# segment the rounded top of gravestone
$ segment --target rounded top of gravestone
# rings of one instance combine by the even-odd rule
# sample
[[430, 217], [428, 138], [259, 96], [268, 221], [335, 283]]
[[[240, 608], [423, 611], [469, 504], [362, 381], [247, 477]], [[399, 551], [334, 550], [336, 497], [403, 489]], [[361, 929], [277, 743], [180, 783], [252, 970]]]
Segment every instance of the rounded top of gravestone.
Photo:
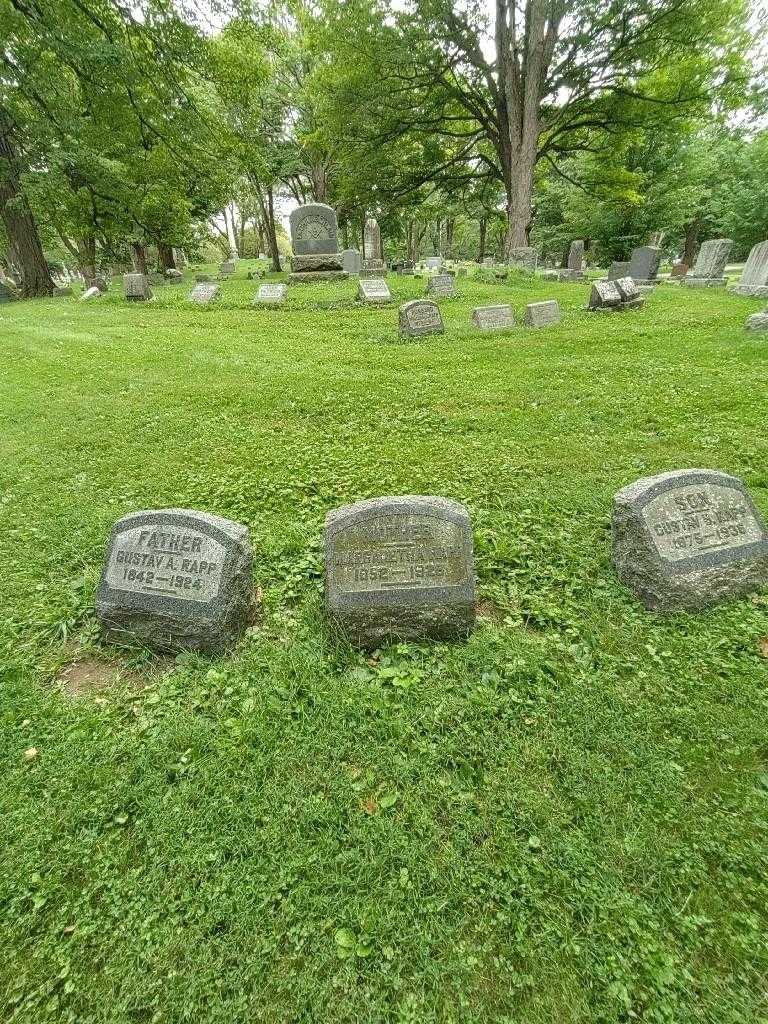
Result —
[[469, 514], [465, 506], [456, 500], [440, 496], [424, 495], [399, 495], [397, 496], [386, 496], [363, 500], [329, 511], [326, 516], [325, 527], [331, 533], [346, 527], [355, 520], [371, 518], [380, 513], [391, 515], [435, 515], [461, 525], [469, 524], [470, 520]]
[[337, 217], [334, 209], [326, 204], [316, 203], [300, 206], [292, 211], [289, 217], [291, 237], [294, 255], [302, 255], [336, 253], [338, 249], [338, 236]]

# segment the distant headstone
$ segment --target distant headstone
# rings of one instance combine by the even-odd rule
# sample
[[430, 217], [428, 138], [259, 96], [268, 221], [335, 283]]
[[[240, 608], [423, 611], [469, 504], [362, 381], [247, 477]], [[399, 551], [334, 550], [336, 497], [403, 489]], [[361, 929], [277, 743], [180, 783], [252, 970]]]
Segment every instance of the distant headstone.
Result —
[[440, 274], [430, 278], [427, 283], [427, 294], [431, 296], [444, 297], [456, 297], [456, 292], [455, 281], [454, 277], [448, 274]]
[[359, 274], [361, 267], [361, 256], [357, 249], [346, 249], [341, 253], [343, 270], [349, 274]]
[[211, 275], [206, 273], [200, 273], [195, 275], [195, 281], [198, 283], [212, 282], [213, 279]]
[[439, 308], [435, 302], [422, 299], [416, 299], [402, 305], [399, 309], [399, 332], [402, 337], [413, 337], [432, 334], [444, 334], [444, 326]]
[[179, 284], [183, 283], [183, 276], [182, 272], [174, 268], [170, 268], [165, 271], [165, 279], [170, 284]]
[[368, 218], [365, 223], [364, 230], [364, 254], [366, 258], [371, 258], [381, 260], [382, 256], [381, 237], [379, 225], [375, 218]]
[[197, 284], [189, 296], [189, 300], [194, 303], [200, 305], [208, 305], [217, 299], [220, 294], [220, 286], [214, 283], [202, 282]]
[[465, 506], [445, 498], [429, 496], [399, 496], [367, 500], [331, 511], [325, 519], [325, 583], [327, 610], [353, 643], [365, 649], [373, 649], [390, 640], [457, 639], [467, 636], [475, 622], [475, 583], [471, 521]]
[[93, 286], [86, 289], [82, 295], [80, 301], [88, 301], [102, 297], [104, 293], [96, 286]]
[[150, 286], [148, 277], [142, 274], [135, 273], [123, 275], [123, 289], [126, 300], [135, 302], [151, 300], [153, 296]]
[[657, 281], [659, 268], [661, 260], [661, 249], [656, 246], [649, 245], [636, 248], [631, 253], [628, 275], [638, 284], [653, 284]]
[[762, 298], [768, 298], [768, 241], [764, 241], [753, 247], [745, 265], [739, 283], [729, 290], [740, 295]]
[[745, 326], [746, 330], [754, 332], [759, 332], [768, 331], [768, 307], [766, 310], [752, 315], [748, 317]]
[[561, 314], [558, 302], [553, 300], [531, 303], [526, 306], [524, 320], [525, 325], [537, 328], [559, 323], [561, 319]]
[[18, 297], [16, 290], [6, 281], [0, 282], [0, 304], [12, 302]]
[[228, 260], [222, 262], [219, 267], [219, 272], [220, 276], [229, 276], [235, 273], [235, 264], [233, 260]]
[[338, 250], [338, 230], [336, 212], [325, 204], [308, 204], [293, 210], [290, 215], [291, 236], [294, 255], [291, 260], [292, 272], [289, 276], [289, 284], [310, 283], [314, 281], [345, 280], [349, 274], [344, 270], [342, 254]]
[[399, 268], [399, 274], [406, 276], [413, 276], [414, 270], [414, 265], [413, 261], [405, 260], [407, 261], [403, 261]]
[[694, 469], [669, 472], [641, 479], [619, 491], [614, 497], [612, 526], [614, 563], [620, 579], [631, 588], [649, 609], [665, 611], [702, 608], [715, 602], [761, 589], [768, 584], [768, 533], [747, 489], [740, 479], [718, 471]]
[[511, 306], [502, 304], [474, 308], [472, 312], [473, 325], [482, 330], [499, 330], [515, 326]]
[[146, 510], [122, 517], [113, 528], [96, 600], [96, 614], [107, 637], [110, 641], [135, 640], [161, 650], [188, 649], [217, 654], [233, 645], [248, 625], [253, 611], [252, 552], [248, 527], [214, 515], [187, 509]]
[[[584, 260], [584, 240], [574, 240], [570, 245], [566, 269], [567, 279], [574, 280], [581, 280], [584, 276], [583, 266]], [[560, 275], [561, 279], [565, 279], [566, 275]]]
[[614, 281], [623, 277], [629, 276], [630, 266], [630, 261], [613, 261], [608, 272], [608, 281]]
[[671, 270], [670, 277], [673, 279], [679, 279], [685, 277], [689, 271], [689, 265], [683, 262], [681, 262], [674, 265]]
[[287, 297], [288, 288], [285, 283], [276, 283], [271, 284], [262, 284], [259, 288], [252, 305], [279, 305], [284, 303]]
[[532, 247], [519, 247], [510, 251], [507, 261], [508, 265], [533, 272], [536, 270], [538, 262], [538, 254], [536, 249]]
[[358, 298], [367, 303], [378, 304], [390, 302], [392, 297], [386, 281], [382, 278], [366, 278], [360, 280], [358, 286]]
[[725, 269], [733, 242], [729, 239], [712, 239], [703, 243], [697, 257], [695, 265], [685, 278], [681, 279], [681, 285], [688, 287], [723, 287], [727, 284], [724, 274]]
[[432, 256], [426, 258], [425, 263], [427, 269], [435, 269], [439, 270], [442, 266], [442, 257], [438, 256]]

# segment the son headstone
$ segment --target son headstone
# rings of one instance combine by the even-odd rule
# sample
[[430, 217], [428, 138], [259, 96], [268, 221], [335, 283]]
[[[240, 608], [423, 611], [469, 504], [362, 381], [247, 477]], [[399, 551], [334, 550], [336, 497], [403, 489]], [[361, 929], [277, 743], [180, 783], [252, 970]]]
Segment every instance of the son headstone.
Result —
[[694, 469], [669, 472], [639, 480], [614, 495], [612, 524], [613, 560], [620, 579], [633, 590], [648, 609], [664, 611], [703, 608], [718, 601], [761, 589], [768, 584], [768, 532], [742, 480], [716, 470]]
[[472, 314], [474, 326], [482, 330], [498, 330], [514, 327], [514, 318], [511, 306], [502, 304], [474, 308]]
[[561, 315], [558, 302], [553, 300], [531, 303], [526, 306], [524, 320], [525, 325], [537, 328], [559, 323], [561, 319]]
[[416, 299], [399, 306], [399, 332], [401, 337], [405, 338], [444, 333], [444, 326], [439, 307], [432, 301], [421, 299]]
[[740, 295], [761, 298], [768, 298], [768, 241], [764, 241], [753, 247], [745, 265], [739, 283], [729, 290]]
[[96, 613], [106, 637], [112, 641], [135, 640], [159, 650], [192, 650], [218, 654], [234, 644], [249, 624], [253, 613], [252, 551], [248, 527], [218, 516], [187, 509], [147, 510], [125, 516], [113, 528], [96, 600]]
[[723, 287], [727, 284], [724, 272], [733, 242], [729, 239], [713, 239], [704, 242], [698, 254], [694, 267], [685, 278], [681, 279], [681, 285], [688, 287]]
[[475, 584], [471, 520], [465, 507], [456, 501], [434, 496], [399, 496], [362, 501], [330, 512], [325, 523], [325, 560], [326, 602], [329, 613], [353, 642], [364, 649], [374, 649], [389, 640], [456, 639], [467, 637], [475, 622]]

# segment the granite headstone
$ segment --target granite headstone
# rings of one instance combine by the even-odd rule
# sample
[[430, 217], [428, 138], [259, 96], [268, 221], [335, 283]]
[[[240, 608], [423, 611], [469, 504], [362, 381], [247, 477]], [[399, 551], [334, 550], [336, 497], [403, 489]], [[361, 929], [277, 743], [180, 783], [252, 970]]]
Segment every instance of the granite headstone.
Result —
[[499, 330], [514, 327], [514, 316], [510, 305], [501, 304], [474, 308], [472, 312], [473, 325], [482, 330]]
[[438, 305], [431, 301], [423, 299], [414, 299], [399, 307], [399, 332], [402, 337], [417, 337], [432, 334], [444, 334], [444, 326]]
[[535, 327], [537, 328], [559, 323], [561, 319], [561, 314], [558, 302], [554, 300], [548, 300], [527, 304], [525, 309], [524, 322], [526, 326]]
[[365, 278], [359, 280], [358, 289], [358, 298], [366, 303], [375, 304], [380, 304], [390, 302], [392, 298], [389, 288], [386, 282], [383, 278]]
[[680, 281], [681, 285], [688, 287], [723, 287], [727, 284], [724, 274], [725, 269], [732, 245], [732, 239], [710, 239], [703, 243], [697, 257], [695, 265], [685, 278]]
[[730, 289], [734, 293], [741, 295], [760, 298], [768, 298], [768, 241], [763, 241], [751, 249], [738, 284]]

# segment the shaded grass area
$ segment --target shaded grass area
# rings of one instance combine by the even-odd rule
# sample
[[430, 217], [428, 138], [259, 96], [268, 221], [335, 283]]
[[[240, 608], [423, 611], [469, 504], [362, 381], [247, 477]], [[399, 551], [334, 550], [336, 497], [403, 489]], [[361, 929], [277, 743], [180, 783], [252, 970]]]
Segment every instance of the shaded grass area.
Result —
[[[17, 1022], [553, 1022], [765, 1022], [768, 767], [766, 662], [759, 643], [768, 632], [768, 597], [753, 597], [702, 613], [661, 618], [644, 613], [610, 571], [610, 495], [636, 477], [678, 467], [718, 467], [742, 476], [767, 514], [766, 344], [741, 329], [760, 302], [660, 285], [642, 312], [598, 317], [585, 313], [587, 286], [518, 280], [495, 286], [460, 278], [458, 299], [441, 302], [447, 333], [412, 345], [396, 344], [397, 303], [422, 293], [423, 281], [389, 277], [395, 303], [382, 309], [357, 305], [354, 283], [297, 287], [277, 310], [250, 308], [257, 285], [239, 272], [210, 310], [187, 305], [188, 288], [163, 287], [152, 305], [127, 306], [116, 293], [90, 304], [53, 300], [0, 307], [1, 728], [0, 1019]], [[329, 630], [322, 613], [320, 541], [324, 512], [338, 504], [388, 493], [437, 493], [464, 501], [473, 515], [482, 617], [476, 634], [464, 645], [398, 645], [365, 660]], [[129, 510], [166, 506], [201, 508], [245, 522], [251, 529], [263, 602], [260, 622], [231, 658], [166, 660], [98, 644], [91, 609], [109, 528]], [[510, 301], [520, 322], [524, 303], [554, 296], [564, 308], [561, 326], [480, 334], [469, 325], [472, 306]], [[81, 658], [103, 660], [115, 685], [73, 699], [54, 683], [63, 665]]]

